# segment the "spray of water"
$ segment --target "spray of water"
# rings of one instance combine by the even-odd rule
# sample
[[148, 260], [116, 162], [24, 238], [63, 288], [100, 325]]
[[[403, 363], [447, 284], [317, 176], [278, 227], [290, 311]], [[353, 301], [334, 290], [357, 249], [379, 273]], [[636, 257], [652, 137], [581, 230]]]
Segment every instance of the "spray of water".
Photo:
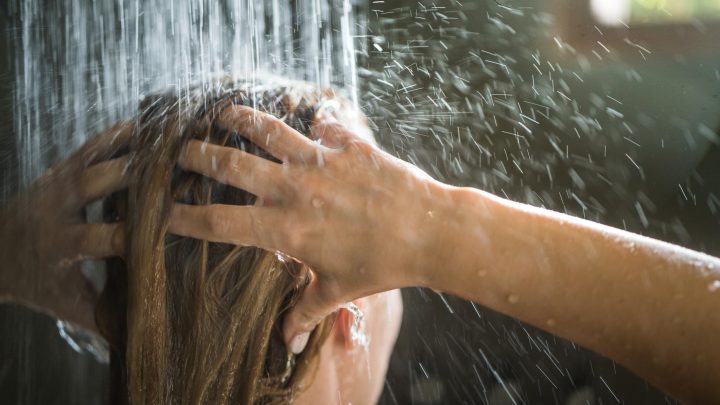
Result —
[[266, 73], [342, 88], [357, 100], [355, 15], [358, 8], [349, 0], [338, 3], [328, 0], [149, 0], [145, 1], [131, 0], [84, 2], [77, 0], [47, 3], [39, 0], [26, 0], [19, 4], [19, 36], [23, 39], [16, 56], [15, 129], [21, 183], [27, 184], [47, 168], [49, 162], [66, 155], [99, 130], [120, 119], [133, 115], [143, 94], [165, 89], [181, 90], [195, 85], [212, 86], [213, 78], [222, 73], [243, 75], [251, 80]]

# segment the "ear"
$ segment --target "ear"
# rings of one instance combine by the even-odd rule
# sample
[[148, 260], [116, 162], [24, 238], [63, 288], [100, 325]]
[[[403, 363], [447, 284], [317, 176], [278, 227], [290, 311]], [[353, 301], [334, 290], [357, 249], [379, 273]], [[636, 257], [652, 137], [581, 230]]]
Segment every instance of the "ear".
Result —
[[[332, 332], [333, 339], [335, 344], [343, 348], [347, 351], [353, 351], [358, 345], [357, 340], [353, 338], [353, 328], [355, 327], [356, 317], [351, 310], [344, 308], [340, 308], [337, 313]], [[364, 315], [364, 310], [366, 306], [366, 298], [356, 300], [352, 301]], [[360, 325], [361, 329], [360, 333], [364, 333], [364, 325]]]

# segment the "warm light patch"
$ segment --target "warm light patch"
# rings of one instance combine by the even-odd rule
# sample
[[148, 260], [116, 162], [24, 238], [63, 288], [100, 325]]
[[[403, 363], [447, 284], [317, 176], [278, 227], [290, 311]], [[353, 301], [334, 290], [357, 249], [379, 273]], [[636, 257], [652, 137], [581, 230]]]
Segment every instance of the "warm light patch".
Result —
[[608, 26], [614, 26], [621, 25], [628, 22], [630, 18], [631, 6], [631, 0], [591, 0], [591, 9], [596, 19], [600, 24]]
[[598, 23], [607, 26], [615, 26], [634, 23], [635, 24], [674, 23], [675, 22], [684, 23], [696, 21], [720, 20], [720, 0], [590, 0], [592, 13]]

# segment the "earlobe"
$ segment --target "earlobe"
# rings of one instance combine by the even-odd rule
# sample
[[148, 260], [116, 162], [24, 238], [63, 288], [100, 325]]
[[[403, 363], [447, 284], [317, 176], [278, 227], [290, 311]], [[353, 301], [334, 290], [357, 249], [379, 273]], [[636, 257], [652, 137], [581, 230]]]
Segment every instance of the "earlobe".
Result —
[[336, 345], [342, 347], [346, 350], [352, 350], [352, 345], [350, 331], [352, 324], [352, 315], [346, 308], [340, 308], [337, 313], [333, 328], [334, 341]]
[[366, 303], [366, 299], [359, 299], [344, 305], [338, 310], [333, 328], [333, 334], [336, 344], [341, 345], [347, 351], [351, 351], [364, 344], [367, 339], [365, 332], [364, 308]]

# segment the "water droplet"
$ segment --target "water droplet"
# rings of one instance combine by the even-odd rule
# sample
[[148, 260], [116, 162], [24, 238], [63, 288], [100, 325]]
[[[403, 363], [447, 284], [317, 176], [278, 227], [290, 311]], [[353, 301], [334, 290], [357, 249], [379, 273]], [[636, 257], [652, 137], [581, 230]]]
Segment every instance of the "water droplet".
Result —
[[322, 200], [322, 199], [317, 197], [312, 199], [312, 206], [315, 208], [320, 208], [324, 206], [325, 204], [324, 200]]
[[519, 296], [514, 294], [510, 294], [507, 298], [508, 303], [513, 304], [515, 304], [519, 302]]
[[352, 342], [362, 347], [366, 350], [368, 349], [370, 340], [366, 333], [365, 316], [361, 309], [353, 302], [349, 302], [340, 306], [340, 308], [343, 308], [349, 311], [353, 316], [353, 323], [350, 330]]
[[277, 260], [281, 262], [282, 263], [290, 262], [292, 259], [288, 256], [281, 252], [277, 251], [275, 253]]
[[546, 320], [546, 325], [551, 328], [556, 326], [556, 320], [552, 318], [550, 318]]
[[708, 285], [708, 291], [712, 293], [716, 292], [716, 291], [720, 290], [720, 280], [715, 280]]

